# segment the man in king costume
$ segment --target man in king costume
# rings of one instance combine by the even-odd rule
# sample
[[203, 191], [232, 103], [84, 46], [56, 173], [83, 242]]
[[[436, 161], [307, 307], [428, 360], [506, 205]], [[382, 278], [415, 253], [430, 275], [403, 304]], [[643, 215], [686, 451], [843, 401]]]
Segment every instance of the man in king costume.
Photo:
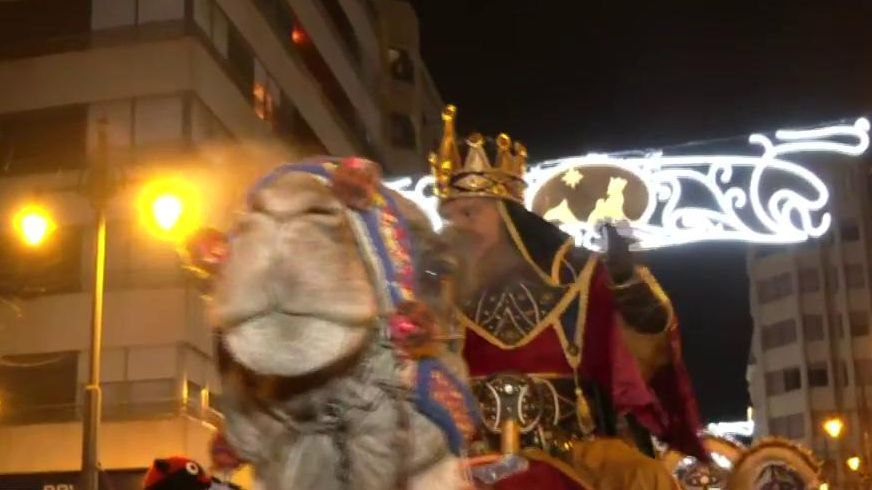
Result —
[[603, 256], [575, 247], [572, 238], [524, 207], [526, 149], [502, 133], [492, 143], [476, 133], [466, 139], [462, 156], [454, 130], [455, 108], [449, 105], [443, 113], [444, 135], [438, 151], [430, 157], [446, 233], [463, 244], [458, 321], [462, 331], [459, 348], [468, 365], [482, 408], [485, 428], [476, 451], [519, 454], [529, 462], [529, 469], [495, 482], [494, 489], [507, 490], [534, 488], [616, 490], [677, 488], [673, 478], [655, 457], [651, 436], [689, 455], [708, 460], [697, 434], [700, 418], [681, 354], [678, 324], [668, 299], [646, 268], [634, 265], [627, 241], [607, 225], [608, 250]]

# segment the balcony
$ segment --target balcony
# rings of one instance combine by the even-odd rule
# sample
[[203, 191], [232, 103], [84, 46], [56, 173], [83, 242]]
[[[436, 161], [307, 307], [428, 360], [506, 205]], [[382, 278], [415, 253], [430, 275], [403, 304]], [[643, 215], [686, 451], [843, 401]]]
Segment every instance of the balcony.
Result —
[[[213, 426], [219, 426], [223, 420], [223, 416], [215, 409], [205, 406], [194, 400], [185, 400], [180, 397], [142, 401], [125, 401], [111, 402], [104, 400], [102, 408], [102, 420], [106, 422], [117, 422], [163, 420], [185, 417], [201, 421]], [[82, 403], [68, 404], [33, 406], [18, 408], [5, 403], [0, 413], [0, 426], [17, 426], [82, 422], [86, 410]], [[123, 382], [129, 388], [134, 388], [138, 384], [142, 385], [149, 382]], [[115, 387], [122, 383], [112, 383]]]

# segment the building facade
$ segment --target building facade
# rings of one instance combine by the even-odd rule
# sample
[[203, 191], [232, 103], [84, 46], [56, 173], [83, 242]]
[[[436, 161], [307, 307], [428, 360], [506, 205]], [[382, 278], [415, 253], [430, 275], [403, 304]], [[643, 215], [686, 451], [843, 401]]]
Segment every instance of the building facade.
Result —
[[[18, 488], [61, 487], [80, 468], [82, 440], [83, 386], [88, 377], [93, 215], [85, 194], [90, 165], [103, 154], [121, 184], [109, 211], [107, 283], [102, 378], [103, 402], [101, 465], [117, 477], [116, 488], [134, 488], [118, 481], [136, 481], [155, 456], [183, 454], [208, 463], [207, 443], [220, 420], [220, 391], [213, 366], [211, 333], [203, 318], [200, 297], [181, 270], [174, 248], [149, 236], [135, 217], [134, 192], [139, 176], [163, 168], [192, 175], [204, 170], [184, 167], [201, 150], [213, 144], [255, 141], [281, 145], [290, 155], [357, 154], [381, 161], [388, 175], [419, 173], [426, 168], [425, 154], [438, 132], [441, 101], [418, 51], [417, 19], [408, 4], [393, 0], [16, 0], [0, 2], [0, 212], [4, 219], [0, 239], [0, 474]], [[53, 211], [59, 226], [43, 247], [23, 248], [12, 234], [8, 218], [22, 202], [42, 202]], [[105, 146], [96, 143], [105, 129]]]
[[[824, 459], [827, 478], [838, 485], [832, 488], [853, 488], [859, 484], [855, 474], [847, 470], [845, 459], [854, 456], [866, 457], [869, 451], [864, 440], [870, 429], [872, 370], [872, 337], [870, 333], [870, 312], [872, 308], [872, 291], [870, 277], [870, 257], [872, 234], [870, 223], [870, 163], [854, 161], [819, 165], [814, 172], [826, 177], [830, 190], [833, 222], [829, 233], [820, 240], [790, 247], [752, 249], [747, 257], [754, 331], [748, 374], [755, 415], [756, 436], [779, 436], [798, 441], [812, 449]], [[831, 416], [840, 416], [846, 423], [846, 431], [837, 441], [828, 437], [821, 426]]]

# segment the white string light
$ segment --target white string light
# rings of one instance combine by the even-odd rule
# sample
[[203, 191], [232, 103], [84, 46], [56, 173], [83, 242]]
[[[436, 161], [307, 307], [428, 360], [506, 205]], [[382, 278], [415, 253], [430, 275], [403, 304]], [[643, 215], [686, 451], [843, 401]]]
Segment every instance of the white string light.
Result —
[[707, 424], [707, 430], [717, 436], [736, 436], [753, 437], [755, 426], [752, 420], [747, 421], [721, 422]]
[[[773, 139], [758, 133], [747, 138], [750, 145], [762, 150], [760, 155], [690, 155], [672, 156], [657, 152], [640, 157], [594, 154], [550, 160], [530, 167], [525, 178], [528, 183], [526, 207], [530, 208], [545, 184], [573, 169], [581, 171], [595, 167], [611, 167], [633, 175], [645, 186], [648, 195], [647, 204], [640, 217], [628, 223], [625, 229], [635, 240], [634, 249], [649, 249], [705, 241], [736, 241], [771, 244], [800, 242], [823, 235], [830, 227], [832, 218], [825, 208], [829, 200], [829, 190], [817, 175], [788, 158], [809, 152], [859, 156], [868, 149], [870, 124], [866, 118], [859, 118], [851, 125], [838, 125], [805, 130], [778, 130]], [[388, 186], [417, 203], [428, 215], [437, 229], [443, 226], [437, 210], [438, 200], [433, 193], [434, 177], [426, 176], [415, 179], [408, 177], [388, 182]], [[576, 239], [577, 244], [595, 250], [602, 250], [602, 239], [598, 232], [598, 224], [575, 220], [571, 223], [555, 223]], [[764, 179], [779, 173], [791, 177], [808, 188], [804, 192], [788, 187], [773, 190], [764, 198], [760, 190]], [[706, 189], [711, 201], [708, 206], [692, 206], [682, 203], [686, 183]], [[735, 176], [743, 171], [751, 177], [743, 185]]]

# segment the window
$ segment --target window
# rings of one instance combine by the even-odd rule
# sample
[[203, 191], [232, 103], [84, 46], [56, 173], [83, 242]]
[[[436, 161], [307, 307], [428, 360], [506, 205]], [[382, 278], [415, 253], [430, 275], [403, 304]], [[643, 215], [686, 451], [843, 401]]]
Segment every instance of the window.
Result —
[[217, 8], [214, 8], [212, 14], [212, 29], [211, 38], [216, 49], [225, 58], [229, 58], [229, 51], [230, 23], [223, 11]]
[[261, 62], [255, 58], [254, 61], [254, 81], [252, 89], [252, 100], [255, 113], [260, 119], [270, 122], [274, 122], [274, 116], [276, 104], [280, 101], [280, 91], [276, 82], [269, 76]]
[[850, 333], [852, 337], [858, 337], [868, 335], [869, 331], [868, 314], [864, 311], [852, 311], [848, 313]]
[[808, 383], [810, 387], [823, 387], [828, 386], [829, 382], [828, 377], [828, 369], [825, 361], [820, 363], [814, 363], [809, 365], [807, 371]]
[[757, 288], [758, 299], [761, 303], [765, 303], [777, 300], [786, 297], [793, 293], [793, 286], [790, 275], [787, 272], [767, 279], [758, 281]]
[[252, 89], [254, 82], [254, 58], [248, 45], [237, 30], [234, 28], [229, 30], [228, 39], [228, 60], [231, 66], [234, 77], [241, 88], [247, 93], [252, 93]]
[[138, 0], [138, 14], [137, 19], [139, 24], [162, 21], [177, 20], [184, 18], [185, 12], [185, 0]]
[[391, 113], [390, 118], [390, 129], [391, 143], [395, 146], [408, 149], [416, 149], [416, 138], [415, 129], [410, 117], [403, 114]]
[[823, 340], [824, 338], [824, 328], [822, 316], [815, 314], [809, 314], [807, 315], [803, 315], [802, 321], [804, 337], [806, 341]]
[[800, 389], [802, 385], [800, 368], [790, 368], [784, 370], [784, 381], [785, 391], [788, 392]]
[[311, 41], [301, 25], [295, 24], [291, 35], [294, 48], [298, 52], [311, 75], [318, 83], [323, 93], [332, 104], [336, 112], [344, 117], [350, 129], [356, 133], [362, 145], [367, 143], [363, 131], [364, 126], [356, 109], [348, 97], [345, 91], [325, 61], [321, 56], [317, 48]]
[[401, 48], [390, 48], [388, 52], [389, 69], [393, 79], [405, 82], [414, 83], [414, 64], [408, 52]]
[[806, 293], [816, 292], [820, 290], [820, 278], [817, 269], [807, 268], [799, 270], [799, 286], [801, 292]]
[[159, 379], [155, 380], [131, 381], [128, 386], [130, 407], [127, 412], [127, 416], [135, 418], [173, 413], [177, 409], [179, 398], [175, 379]]
[[829, 284], [833, 292], [838, 292], [840, 284], [838, 270], [834, 267], [830, 267], [828, 270], [828, 278]]
[[88, 121], [87, 105], [70, 105], [24, 112], [14, 113], [0, 116], [0, 172], [8, 175], [17, 174], [50, 173], [60, 170], [83, 168], [86, 164], [86, 152]]
[[858, 241], [860, 237], [860, 233], [858, 225], [855, 223], [847, 221], [841, 223], [840, 230], [841, 238], [843, 242], [851, 242]]
[[231, 134], [229, 131], [202, 100], [194, 94], [191, 98], [191, 113], [190, 117], [191, 123], [191, 138], [192, 142], [196, 143], [213, 140], [219, 140], [227, 137]]
[[797, 340], [796, 323], [794, 319], [787, 319], [768, 326], [764, 326], [762, 332], [762, 346], [764, 350], [768, 350], [793, 343]]
[[18, 238], [10, 234], [0, 235], [0, 295], [26, 296], [81, 291], [82, 238], [81, 229], [77, 227], [59, 227], [50, 239], [41, 247], [31, 248], [23, 246]]
[[134, 109], [134, 141], [137, 147], [171, 143], [177, 143], [183, 140], [183, 113], [184, 109], [182, 99], [179, 95], [141, 98], [136, 99]]
[[846, 362], [841, 360], [839, 363], [840, 368], [839, 369], [839, 373], [840, 377], [839, 381], [842, 386], [848, 386], [850, 383], [849, 375]]
[[354, 28], [338, 0], [321, 0], [320, 4], [323, 6], [327, 14], [330, 18], [343, 42], [355, 61], [359, 63], [361, 56], [360, 47], [354, 33]]
[[61, 422], [74, 419], [77, 393], [78, 352], [61, 352], [57, 353], [4, 356], [0, 368], [0, 391], [3, 395], [3, 409], [0, 413], [0, 421], [11, 423]]
[[[257, 0], [254, 4], [282, 42], [290, 55], [299, 57], [312, 77], [317, 83], [323, 94], [332, 104], [336, 113], [341, 115], [349, 128], [357, 137], [359, 142], [369, 154], [373, 152], [364, 134], [364, 125], [357, 110], [330, 68], [321, 56], [305, 29], [299, 22], [295, 14], [290, 8], [286, 0]], [[319, 141], [318, 145], [323, 146]]]
[[185, 7], [184, 0], [93, 0], [92, 15], [92, 24], [94, 30], [145, 24], [152, 22], [170, 21], [183, 19], [185, 14]]
[[275, 130], [280, 137], [287, 141], [294, 147], [298, 149], [304, 154], [325, 154], [327, 151], [323, 144], [318, 138], [305, 119], [285, 94], [281, 93], [274, 124]]
[[794, 414], [792, 415], [771, 418], [769, 422], [769, 426], [770, 432], [774, 435], [780, 436], [791, 439], [798, 439], [804, 437], [805, 433], [805, 419], [803, 414]]
[[228, 58], [228, 47], [229, 25], [227, 18], [221, 9], [214, 5], [212, 0], [194, 0], [193, 7], [193, 17], [196, 24], [202, 31], [206, 38], [210, 40], [213, 46], [223, 58]]
[[134, 403], [162, 401], [177, 399], [175, 384], [175, 380], [171, 379], [162, 379], [160, 380], [147, 380], [131, 382], [129, 387], [130, 401]]
[[836, 335], [838, 339], [844, 338], [844, 330], [842, 314], [838, 313], [836, 316], [834, 324], [834, 328]]
[[187, 380], [185, 387], [185, 396], [183, 401], [186, 405], [186, 408], [193, 410], [198, 410], [204, 408], [203, 403], [203, 393], [204, 395], [203, 387], [193, 381]]
[[861, 289], [865, 287], [865, 271], [863, 267], [859, 265], [847, 265], [844, 270], [845, 274], [845, 284], [848, 289]]
[[854, 361], [855, 374], [856, 378], [855, 383], [857, 385], [872, 385], [872, 360], [868, 359], [858, 359]]
[[775, 372], [770, 372], [765, 374], [765, 383], [766, 391], [767, 395], [776, 395], [784, 393], [784, 388], [783, 375], [781, 371], [777, 371]]
[[[12, 1], [0, 2], [0, 17], [3, 21], [3, 27], [0, 31], [0, 47], [21, 45], [28, 42], [42, 41], [48, 38], [61, 39], [68, 39], [77, 35], [89, 33], [91, 26], [91, 0], [44, 0], [40, 1]], [[51, 15], [46, 14], [51, 11]]]
[[[295, 32], [294, 28], [296, 21], [294, 13], [290, 9], [287, 0], [256, 0], [255, 4], [260, 11], [267, 22], [270, 22], [274, 31], [285, 45], [290, 47], [294, 42]], [[297, 31], [301, 34], [303, 32]]]
[[800, 389], [802, 385], [801, 380], [801, 373], [798, 367], [765, 373], [766, 391], [768, 395], [776, 395]]
[[868, 385], [872, 384], [872, 360], [866, 359], [860, 359], [854, 361], [855, 374], [856, 378], [855, 385]]

